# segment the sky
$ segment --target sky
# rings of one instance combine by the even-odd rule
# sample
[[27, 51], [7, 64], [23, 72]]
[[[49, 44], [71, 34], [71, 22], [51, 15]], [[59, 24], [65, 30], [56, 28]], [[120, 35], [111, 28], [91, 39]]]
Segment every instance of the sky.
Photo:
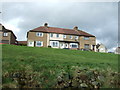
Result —
[[14, 30], [13, 31], [17, 37], [17, 40], [21, 41], [23, 40], [27, 40], [26, 36], [28, 31], [40, 26], [42, 26], [47, 22], [50, 27], [54, 27], [67, 28], [71, 29], [75, 26], [78, 26], [80, 30], [82, 30], [96, 36], [97, 42], [97, 43], [101, 43], [105, 45], [108, 49], [108, 51], [114, 51], [117, 46], [118, 42], [118, 3], [116, 2], [68, 2], [70, 1], [65, 2], [61, 1], [57, 2], [44, 1], [40, 2], [2, 2], [0, 5], [2, 8], [1, 7], [2, 16], [2, 20], [0, 20], [1, 23], [8, 29]]

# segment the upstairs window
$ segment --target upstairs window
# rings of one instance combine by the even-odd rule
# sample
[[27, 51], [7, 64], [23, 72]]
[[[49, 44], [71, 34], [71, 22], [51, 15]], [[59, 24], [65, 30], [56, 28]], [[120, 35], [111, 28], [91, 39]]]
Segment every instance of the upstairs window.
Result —
[[9, 33], [5, 32], [4, 31], [3, 36], [8, 36], [8, 34]]
[[75, 39], [78, 39], [78, 36], [75, 36]]
[[70, 34], [70, 39], [72, 39], [72, 36]]
[[41, 37], [43, 37], [43, 33], [39, 32], [38, 33], [37, 31], [36, 36]]
[[66, 38], [66, 35], [63, 35], [63, 38]]
[[84, 40], [89, 40], [89, 37], [84, 37]]
[[59, 38], [59, 34], [56, 34], [56, 37]]
[[50, 33], [50, 37], [53, 37], [53, 33]]

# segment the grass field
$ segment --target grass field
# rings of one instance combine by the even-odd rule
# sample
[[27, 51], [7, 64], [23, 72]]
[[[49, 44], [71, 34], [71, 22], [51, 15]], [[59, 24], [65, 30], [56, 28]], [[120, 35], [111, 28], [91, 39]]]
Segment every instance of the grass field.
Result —
[[[48, 48], [30, 47], [24, 46], [6, 45], [2, 45], [2, 59], [3, 85], [5, 87], [9, 86], [10, 87], [17, 87], [15, 83], [15, 80], [11, 80], [14, 78], [9, 76], [12, 72], [12, 76], [15, 73], [21, 72], [25, 74], [27, 76], [28, 74], [28, 76], [32, 75], [33, 79], [33, 83], [37, 83], [38, 87], [44, 88], [53, 87], [57, 84], [57, 79], [60, 74], [64, 72], [69, 73], [72, 77], [73, 71], [78, 70], [76, 68], [79, 68], [81, 70], [86, 70], [91, 69], [99, 71], [102, 71], [107, 73], [108, 71], [111, 72], [117, 72], [118, 70], [118, 55], [113, 54], [109, 53], [100, 53], [87, 51], [73, 50], [58, 49]], [[103, 87], [109, 87], [109, 85], [103, 85]], [[76, 69], [74, 70], [71, 68], [74, 68]]]

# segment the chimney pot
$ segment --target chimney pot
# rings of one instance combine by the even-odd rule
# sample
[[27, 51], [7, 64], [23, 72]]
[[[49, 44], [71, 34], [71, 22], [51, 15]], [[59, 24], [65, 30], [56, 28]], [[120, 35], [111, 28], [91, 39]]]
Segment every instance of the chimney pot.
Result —
[[44, 26], [47, 27], [48, 25], [48, 23], [45, 23]]
[[78, 30], [78, 27], [76, 26], [73, 28], [76, 30]]

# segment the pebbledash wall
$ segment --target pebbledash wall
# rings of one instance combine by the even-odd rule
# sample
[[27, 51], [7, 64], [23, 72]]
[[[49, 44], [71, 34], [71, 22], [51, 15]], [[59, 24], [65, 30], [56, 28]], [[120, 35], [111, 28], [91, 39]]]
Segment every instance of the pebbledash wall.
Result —
[[[45, 26], [42, 26], [36, 29], [31, 30], [27, 32], [27, 46], [36, 47], [49, 47], [49, 46], [53, 48], [66, 48], [75, 49], [90, 49], [94, 51], [96, 51], [96, 37], [92, 35], [85, 32], [84, 33], [82, 32], [80, 33], [78, 31], [80, 31], [80, 30], [76, 31], [75, 29], [72, 29], [73, 32], [77, 32], [79, 33], [79, 34], [71, 34], [69, 33], [69, 35], [66, 31], [66, 33], [60, 33], [63, 31], [59, 31], [62, 30], [62, 29], [61, 28], [53, 28], [54, 30], [54, 32], [50, 31], [53, 29], [50, 30], [51, 27], [46, 26], [48, 25], [43, 25]], [[39, 36], [37, 36], [37, 32], [38, 33], [42, 34]], [[53, 45], [53, 43], [56, 44], [56, 46], [54, 45], [54, 47], [53, 47], [52, 43]], [[36, 45], [38, 44], [41, 46]], [[59, 30], [57, 29], [61, 29]], [[69, 30], [67, 31], [69, 32]], [[64, 28], [63, 30], [64, 31]], [[85, 39], [86, 38], [88, 39]], [[75, 47], [72, 47], [73, 46]]]

